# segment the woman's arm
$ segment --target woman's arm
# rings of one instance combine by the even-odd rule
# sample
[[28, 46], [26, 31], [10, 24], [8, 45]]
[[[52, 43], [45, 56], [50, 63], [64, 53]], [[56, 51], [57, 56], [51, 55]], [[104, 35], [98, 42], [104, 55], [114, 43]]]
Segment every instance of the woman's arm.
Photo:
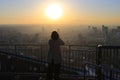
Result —
[[60, 45], [64, 45], [65, 44], [63, 40], [61, 39], [59, 39]]

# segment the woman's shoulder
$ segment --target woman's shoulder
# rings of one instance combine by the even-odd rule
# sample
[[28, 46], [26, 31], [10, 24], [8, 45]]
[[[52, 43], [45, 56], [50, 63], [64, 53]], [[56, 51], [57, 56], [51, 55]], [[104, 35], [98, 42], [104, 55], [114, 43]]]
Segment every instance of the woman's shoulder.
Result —
[[49, 39], [49, 41], [54, 41], [51, 39]]
[[59, 38], [59, 39], [56, 40], [50, 39], [49, 42], [61, 42], [62, 41], [63, 43], [63, 40]]
[[63, 41], [60, 37], [58, 40], [59, 41]]
[[55, 40], [51, 39], [50, 38], [49, 42], [55, 42]]

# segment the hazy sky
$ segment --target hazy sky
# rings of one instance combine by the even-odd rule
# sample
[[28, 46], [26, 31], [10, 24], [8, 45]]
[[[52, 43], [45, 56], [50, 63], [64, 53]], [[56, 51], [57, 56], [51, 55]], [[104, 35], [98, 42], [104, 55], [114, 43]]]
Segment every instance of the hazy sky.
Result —
[[[51, 23], [64, 24], [111, 24], [120, 25], [120, 0], [0, 0], [0, 24], [47, 24]], [[63, 10], [63, 14], [60, 19], [56, 20], [57, 21], [48, 19], [45, 15], [45, 10], [48, 5], [53, 4], [51, 3], [56, 3], [60, 5], [61, 6]]]

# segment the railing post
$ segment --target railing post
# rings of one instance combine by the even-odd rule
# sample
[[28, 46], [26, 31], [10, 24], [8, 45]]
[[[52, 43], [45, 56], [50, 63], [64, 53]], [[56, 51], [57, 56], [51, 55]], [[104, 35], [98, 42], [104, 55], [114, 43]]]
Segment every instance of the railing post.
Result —
[[97, 60], [97, 65], [99, 65], [99, 67], [97, 67], [97, 76], [98, 80], [102, 80], [102, 73], [101, 68], [100, 64], [101, 66], [102, 54], [102, 45], [98, 45]]
[[69, 55], [68, 53], [69, 57], [68, 59], [69, 65], [69, 69], [71, 67], [70, 63], [70, 59], [71, 51], [71, 45], [69, 45]]
[[84, 80], [86, 80], [86, 62], [84, 60]]
[[110, 80], [112, 80], [112, 70], [113, 66], [111, 64], [110, 73]]
[[15, 52], [14, 50], [15, 54], [17, 54], [16, 47], [16, 43], [14, 46]]
[[43, 61], [43, 54], [42, 47], [44, 46], [40, 45], [41, 55], [41, 61]]

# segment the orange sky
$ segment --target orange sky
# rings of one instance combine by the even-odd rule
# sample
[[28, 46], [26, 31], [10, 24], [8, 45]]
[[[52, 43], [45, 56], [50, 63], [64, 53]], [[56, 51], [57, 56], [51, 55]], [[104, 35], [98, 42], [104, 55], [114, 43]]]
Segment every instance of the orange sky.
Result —
[[[57, 20], [53, 20], [46, 17], [45, 12], [46, 6], [51, 5], [49, 4], [53, 3], [47, 0], [37, 0], [35, 1], [31, 0], [26, 0], [25, 2], [22, 0], [18, 2], [19, 1], [15, 1], [11, 0], [11, 2], [8, 1], [8, 3], [3, 1], [0, 1], [0, 24], [118, 24], [119, 26], [120, 22], [120, 8], [116, 9], [118, 6], [116, 1], [116, 3], [113, 7], [108, 5], [106, 7], [107, 1], [106, 4], [103, 4], [104, 7], [100, 6], [98, 7], [96, 6], [98, 5], [97, 2], [95, 3], [96, 5], [92, 6], [94, 5], [91, 6], [92, 2], [91, 3], [87, 2], [84, 1], [84, 4], [83, 1], [83, 0], [73, 2], [70, 0], [69, 3], [66, 1], [58, 1], [57, 3], [62, 7], [63, 11], [63, 15]], [[95, 7], [97, 7], [98, 8], [92, 9]], [[28, 6], [28, 1], [29, 1], [29, 5]], [[113, 6], [112, 2], [109, 4], [112, 4]], [[104, 9], [105, 6], [105, 11]], [[110, 9], [108, 8], [111, 7]], [[101, 3], [102, 5], [102, 2]], [[16, 5], [13, 5], [14, 4]]]

